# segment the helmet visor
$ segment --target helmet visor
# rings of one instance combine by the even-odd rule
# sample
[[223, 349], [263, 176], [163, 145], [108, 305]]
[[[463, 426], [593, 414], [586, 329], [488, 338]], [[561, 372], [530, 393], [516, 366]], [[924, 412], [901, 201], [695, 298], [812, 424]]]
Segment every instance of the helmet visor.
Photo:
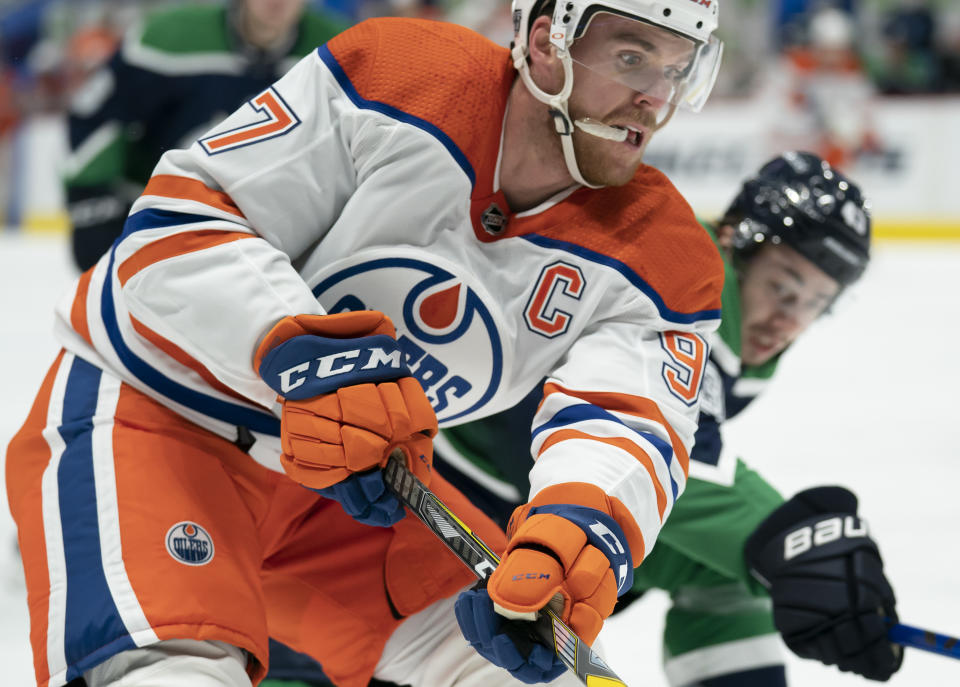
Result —
[[722, 43], [712, 35], [706, 44], [648, 22], [605, 11], [597, 11], [590, 16], [586, 26], [571, 46], [570, 53], [573, 62], [606, 79], [615, 81], [650, 97], [663, 105], [667, 104], [698, 112], [703, 108], [716, 79], [722, 54]]

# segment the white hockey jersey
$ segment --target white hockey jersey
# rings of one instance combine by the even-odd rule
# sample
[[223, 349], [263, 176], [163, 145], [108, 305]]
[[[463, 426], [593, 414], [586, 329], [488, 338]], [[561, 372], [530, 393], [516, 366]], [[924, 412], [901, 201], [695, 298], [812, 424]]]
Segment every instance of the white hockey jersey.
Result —
[[506, 50], [461, 27], [437, 22], [387, 19], [364, 22], [328, 42], [194, 145], [165, 154], [127, 220], [123, 236], [59, 308], [58, 332], [65, 346], [200, 425], [232, 441], [242, 426], [258, 439], [249, 453], [259, 462], [280, 470], [276, 395], [258, 376], [251, 362], [259, 341], [278, 320], [289, 315], [375, 308], [391, 316], [414, 376], [420, 380], [443, 426], [464, 422], [506, 409], [546, 377], [546, 396], [533, 426], [532, 492], [563, 482], [591, 482], [625, 503], [640, 527], [648, 551], [685, 481], [707, 351], [703, 335], [718, 325], [723, 268], [718, 253], [682, 198], [662, 174], [646, 166], [623, 188], [576, 189], [527, 212], [512, 214], [496, 183], [505, 108], [514, 73]]

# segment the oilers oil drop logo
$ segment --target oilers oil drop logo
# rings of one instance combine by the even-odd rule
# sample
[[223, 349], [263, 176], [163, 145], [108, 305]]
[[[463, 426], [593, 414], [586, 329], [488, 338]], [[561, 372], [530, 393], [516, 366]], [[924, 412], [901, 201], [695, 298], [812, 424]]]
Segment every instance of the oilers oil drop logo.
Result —
[[441, 424], [466, 417], [482, 408], [499, 390], [504, 374], [504, 359], [497, 315], [481, 297], [481, 290], [466, 279], [441, 266], [435, 255], [429, 261], [416, 257], [374, 257], [375, 253], [355, 256], [331, 265], [323, 274], [311, 279], [314, 294], [328, 313], [373, 309], [386, 313], [396, 326], [398, 342], [413, 376], [420, 382]]
[[177, 561], [183, 564], [193, 566], [199, 566], [207, 564], [214, 558], [214, 546], [212, 538], [202, 527], [192, 521], [183, 521], [174, 525], [168, 530], [165, 541], [168, 553]]

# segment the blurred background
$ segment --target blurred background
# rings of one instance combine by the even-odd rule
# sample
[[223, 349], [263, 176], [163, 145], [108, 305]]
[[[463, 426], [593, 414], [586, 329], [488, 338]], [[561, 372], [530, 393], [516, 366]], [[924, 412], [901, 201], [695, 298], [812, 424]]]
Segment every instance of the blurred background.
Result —
[[[861, 185], [872, 205], [876, 245], [871, 270], [835, 310], [788, 351], [766, 397], [724, 427], [726, 442], [787, 495], [812, 484], [839, 483], [853, 486], [881, 544], [904, 622], [960, 635], [960, 549], [957, 545], [960, 424], [956, 422], [960, 326], [957, 279], [960, 268], [960, 195], [953, 186], [960, 175], [960, 0], [720, 0], [725, 56], [717, 89], [702, 114], [678, 116], [652, 140], [647, 161], [666, 172], [702, 217], [718, 217], [742, 181], [769, 157], [789, 147], [811, 150], [829, 159]], [[123, 35], [150, 12], [183, 0], [0, 0], [0, 389], [0, 456], [22, 421], [57, 347], [51, 332], [53, 303], [80, 273], [70, 255], [66, 179], [70, 175], [67, 110], [117, 48]], [[512, 33], [508, 0], [323, 0], [311, 2], [311, 8], [344, 25], [377, 15], [418, 16], [466, 24], [506, 46]], [[12, 522], [0, 490], [0, 684], [16, 686], [32, 684], [26, 605]], [[603, 635], [611, 664], [635, 687], [660, 687], [659, 634], [667, 599], [652, 593], [610, 622]], [[913, 651], [890, 685], [912, 687], [960, 684], [960, 662]], [[847, 687], [872, 683], [791, 656], [788, 666], [796, 686]]]
[[[771, 155], [786, 148], [803, 148], [819, 153], [861, 182], [873, 199], [879, 237], [957, 236], [960, 219], [960, 195], [951, 192], [960, 161], [960, 3], [952, 0], [722, 0], [721, 30], [726, 52], [717, 90], [701, 116], [681, 116], [652, 141], [649, 161], [672, 177], [699, 213], [718, 213], [741, 178]], [[176, 3], [166, 0], [0, 0], [0, 227], [35, 232], [64, 232], [67, 222], [62, 184], [67, 146], [64, 110], [88, 77], [109, 58], [124, 32], [152, 10]], [[464, 23], [506, 46], [512, 33], [508, 0], [312, 0], [311, 7], [346, 24], [376, 15], [418, 16]]]

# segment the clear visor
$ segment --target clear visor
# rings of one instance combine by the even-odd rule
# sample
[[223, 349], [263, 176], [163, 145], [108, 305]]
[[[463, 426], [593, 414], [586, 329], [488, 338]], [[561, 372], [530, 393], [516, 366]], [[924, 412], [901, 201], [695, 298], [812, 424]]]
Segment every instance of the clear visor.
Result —
[[606, 79], [613, 80], [650, 97], [664, 106], [668, 104], [698, 112], [704, 107], [716, 79], [722, 55], [722, 43], [712, 35], [708, 43], [702, 43], [647, 22], [609, 12], [599, 11], [590, 16], [584, 29], [572, 44], [570, 54], [573, 62]]

